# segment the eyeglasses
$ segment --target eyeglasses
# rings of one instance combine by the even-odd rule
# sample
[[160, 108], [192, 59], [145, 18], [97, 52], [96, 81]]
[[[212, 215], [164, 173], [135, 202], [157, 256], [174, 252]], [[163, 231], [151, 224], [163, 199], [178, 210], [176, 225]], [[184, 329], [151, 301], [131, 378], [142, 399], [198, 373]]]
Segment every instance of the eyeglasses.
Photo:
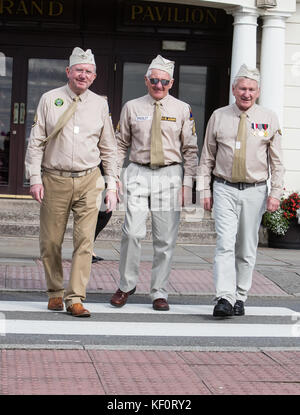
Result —
[[153, 85], [157, 85], [160, 81], [162, 86], [167, 86], [169, 84], [170, 80], [163, 79], [153, 78], [148, 78], [150, 82]]
[[94, 72], [89, 70], [85, 70], [76, 68], [77, 69], [74, 69], [77, 74], [84, 74], [84, 73], [89, 77], [93, 75], [94, 74], [96, 73]]

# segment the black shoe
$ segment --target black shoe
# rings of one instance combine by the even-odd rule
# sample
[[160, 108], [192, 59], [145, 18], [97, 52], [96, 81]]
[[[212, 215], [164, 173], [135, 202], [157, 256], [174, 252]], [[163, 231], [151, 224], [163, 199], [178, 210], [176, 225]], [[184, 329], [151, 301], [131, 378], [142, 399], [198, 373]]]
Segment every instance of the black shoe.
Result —
[[92, 263], [98, 263], [96, 262], [104, 260], [104, 258], [97, 256], [92, 255]]
[[221, 298], [215, 306], [213, 312], [213, 316], [218, 317], [225, 317], [232, 316], [233, 314], [233, 307], [229, 302], [229, 301], [223, 298]]
[[239, 300], [237, 300], [233, 308], [234, 314], [236, 316], [243, 316], [245, 314], [244, 303], [243, 301]]

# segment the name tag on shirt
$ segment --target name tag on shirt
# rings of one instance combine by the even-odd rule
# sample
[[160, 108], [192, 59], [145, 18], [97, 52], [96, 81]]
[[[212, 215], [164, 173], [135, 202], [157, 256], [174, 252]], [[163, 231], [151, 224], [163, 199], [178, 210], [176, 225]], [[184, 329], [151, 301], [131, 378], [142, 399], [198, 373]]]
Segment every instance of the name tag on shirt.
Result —
[[240, 149], [241, 147], [241, 142], [240, 141], [236, 141], [236, 146], [235, 147], [236, 149]]
[[143, 121], [152, 120], [152, 115], [147, 115], [149, 116], [138, 116], [136, 117], [136, 121]]
[[79, 126], [74, 126], [74, 134], [78, 134], [79, 132]]

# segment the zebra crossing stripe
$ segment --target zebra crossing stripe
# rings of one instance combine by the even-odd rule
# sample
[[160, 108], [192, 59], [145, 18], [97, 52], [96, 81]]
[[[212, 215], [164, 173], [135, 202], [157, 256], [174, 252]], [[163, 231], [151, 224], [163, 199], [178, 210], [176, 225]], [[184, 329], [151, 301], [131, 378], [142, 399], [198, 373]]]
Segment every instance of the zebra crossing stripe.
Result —
[[278, 338], [295, 337], [299, 337], [300, 333], [297, 324], [261, 324], [217, 323], [213, 321], [209, 323], [173, 323], [168, 322], [164, 323], [142, 322], [95, 322], [84, 320], [68, 321], [22, 320], [6, 319], [2, 325], [2, 335], [13, 334], [49, 335], [88, 336], [124, 336], [183, 337], [262, 337], [266, 338], [271, 337]]
[[[120, 309], [112, 306], [108, 303], [84, 303], [84, 306], [92, 313], [101, 313], [116, 314], [120, 313], [125, 314], [152, 314], [156, 315], [160, 313], [171, 315], [212, 315], [213, 309], [213, 305], [186, 305], [170, 304], [170, 309], [167, 313], [164, 311], [159, 311], [153, 310], [151, 303], [143, 304], [139, 304], [129, 303]], [[5, 312], [12, 312], [16, 311], [25, 312], [37, 312], [42, 313], [46, 312], [51, 313], [53, 312], [47, 309], [47, 302], [23, 301], [0, 301], [0, 311]], [[246, 306], [246, 316], [295, 316], [300, 314], [288, 308], [282, 307], [268, 307]]]

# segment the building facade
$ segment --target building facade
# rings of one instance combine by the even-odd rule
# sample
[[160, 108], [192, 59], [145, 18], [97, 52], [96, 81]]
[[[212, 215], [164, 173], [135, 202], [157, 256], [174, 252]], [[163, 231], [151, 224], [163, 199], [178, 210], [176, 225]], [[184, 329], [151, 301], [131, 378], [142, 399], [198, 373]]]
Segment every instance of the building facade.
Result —
[[286, 188], [293, 190], [300, 190], [300, 169], [298, 161], [300, 153], [300, 9], [299, 0], [275, 0], [276, 7], [268, 7], [262, 3], [273, 3], [269, 0], [205, 0], [170, 1], [106, 0], [0, 0], [0, 197], [20, 198], [28, 196], [28, 183], [24, 177], [24, 157], [36, 106], [42, 93], [48, 90], [62, 85], [66, 82], [65, 71], [72, 49], [76, 46], [92, 49], [95, 55], [98, 75], [92, 87], [95, 92], [107, 96], [114, 125], [117, 124], [122, 105], [128, 100], [144, 94], [145, 90], [143, 78], [150, 61], [158, 54], [175, 61], [175, 82], [171, 92], [175, 96], [190, 103], [196, 123], [199, 148], [201, 149], [206, 122], [214, 109], [232, 102], [230, 84], [241, 63], [259, 67], [261, 71], [261, 95], [259, 103], [275, 110], [280, 119], [284, 136], [283, 144], [286, 169]]

